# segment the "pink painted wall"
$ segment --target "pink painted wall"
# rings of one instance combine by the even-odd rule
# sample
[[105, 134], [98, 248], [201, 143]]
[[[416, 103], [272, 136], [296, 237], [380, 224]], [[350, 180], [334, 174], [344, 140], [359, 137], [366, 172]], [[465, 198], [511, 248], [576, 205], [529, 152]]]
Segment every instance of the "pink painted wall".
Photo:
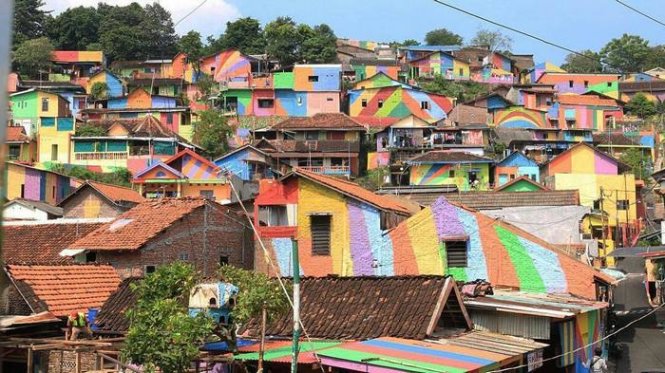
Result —
[[[308, 92], [307, 97], [307, 115], [311, 116], [318, 113], [323, 113], [340, 112], [340, 97], [339, 93], [333, 92]], [[330, 97], [333, 101], [327, 101]]]
[[599, 154], [595, 154], [595, 168], [596, 174], [609, 174], [614, 175], [618, 174], [618, 168], [616, 163], [608, 157]]

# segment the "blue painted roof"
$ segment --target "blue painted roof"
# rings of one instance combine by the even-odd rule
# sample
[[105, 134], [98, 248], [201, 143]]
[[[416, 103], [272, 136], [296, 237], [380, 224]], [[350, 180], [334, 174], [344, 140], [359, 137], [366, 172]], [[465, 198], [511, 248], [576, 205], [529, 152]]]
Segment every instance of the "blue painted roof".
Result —
[[451, 51], [456, 51], [460, 49], [461, 47], [457, 45], [424, 45], [419, 46], [411, 46], [402, 48], [405, 50], [416, 51], [444, 51], [442, 52]]
[[538, 167], [538, 164], [534, 161], [530, 159], [520, 152], [515, 151], [505, 158], [498, 163], [497, 166], [502, 167], [520, 167], [529, 166]]

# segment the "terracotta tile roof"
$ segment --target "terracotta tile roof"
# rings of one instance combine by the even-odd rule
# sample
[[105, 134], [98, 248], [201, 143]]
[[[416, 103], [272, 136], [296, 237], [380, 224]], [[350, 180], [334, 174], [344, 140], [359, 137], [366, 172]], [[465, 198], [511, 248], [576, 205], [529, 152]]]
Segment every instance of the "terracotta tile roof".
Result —
[[142, 278], [131, 277], [122, 281], [119, 287], [111, 294], [103, 305], [95, 321], [97, 332], [112, 334], [122, 334], [126, 333], [129, 327], [129, 321], [125, 315], [125, 311], [136, 304], [136, 297], [132, 289], [132, 285], [138, 283]]
[[408, 204], [376, 194], [366, 189], [355, 183], [337, 178], [323, 175], [298, 168], [294, 168], [293, 173], [337, 191], [350, 197], [370, 204], [382, 210], [391, 210], [403, 215], [410, 215], [412, 210]]
[[622, 133], [606, 133], [596, 133], [592, 134], [594, 143], [600, 145], [606, 145], [610, 144], [614, 145], [635, 146], [642, 146], [638, 142]]
[[618, 106], [616, 101], [611, 99], [605, 99], [598, 96], [592, 95], [582, 95], [568, 94], [558, 95], [557, 100], [560, 104], [567, 105], [582, 105], [605, 106]]
[[350, 117], [343, 113], [318, 113], [310, 117], [290, 117], [272, 126], [272, 129], [281, 130], [291, 129], [300, 130], [314, 130], [318, 129], [335, 130], [351, 130], [364, 131], [365, 127]]
[[74, 311], [83, 311], [89, 308], [99, 308], [120, 283], [120, 279], [114, 268], [109, 265], [72, 265], [36, 265], [32, 266], [20, 265], [8, 265], [6, 271], [34, 312], [49, 311], [57, 316], [65, 316]]
[[160, 200], [147, 200], [139, 204], [130, 210], [117, 217], [114, 221], [105, 224], [69, 246], [70, 249], [100, 250], [135, 250], [139, 249], [153, 238], [168, 228], [176, 221], [187, 215], [205, 204], [205, 200], [201, 198], [165, 198]]
[[495, 188], [494, 191], [497, 192], [501, 191], [517, 183], [522, 182], [526, 182], [531, 184], [535, 186], [541, 190], [550, 190], [546, 186], [537, 182], [533, 180], [527, 176], [521, 176], [519, 177], [514, 179], [500, 186]]
[[87, 181], [87, 185], [88, 184], [93, 187], [111, 201], [115, 203], [126, 202], [140, 203], [146, 200], [138, 193], [130, 188], [109, 184], [92, 181]]
[[429, 152], [416, 156], [408, 160], [409, 163], [494, 163], [494, 160], [487, 158], [474, 155], [474, 154], [462, 152], [440, 151], [429, 151]]
[[117, 124], [122, 126], [129, 132], [129, 136], [136, 137], [175, 137], [181, 140], [183, 139], [181, 137], [166, 126], [158, 119], [151, 115], [146, 115], [145, 117], [138, 119], [104, 119], [100, 120], [92, 119], [87, 121], [85, 125], [90, 125], [100, 127], [108, 131], [113, 125]]
[[267, 153], [273, 153], [277, 152], [286, 153], [308, 153], [312, 152], [331, 153], [347, 153], [345, 152], [358, 153], [360, 150], [360, 143], [357, 141], [333, 140], [259, 140], [254, 144], [259, 149]]
[[2, 224], [3, 238], [2, 259], [7, 263], [20, 263], [43, 264], [70, 263], [72, 258], [60, 256], [59, 253], [71, 244], [96, 229], [102, 226], [102, 222], [85, 222], [61, 223], [46, 222], [42, 224]]
[[449, 123], [451, 122], [459, 125], [472, 124], [486, 124], [488, 121], [488, 113], [487, 108], [480, 107], [469, 105], [461, 104], [454, 107], [445, 120], [438, 122], [439, 126], [441, 126], [442, 122]]
[[378, 66], [399, 66], [399, 63], [394, 59], [390, 59], [368, 58], [353, 58], [349, 61], [351, 65], [355, 65]]
[[352, 119], [370, 128], [383, 129], [395, 123], [402, 118], [387, 117], [363, 116], [357, 116]]
[[400, 191], [400, 195], [425, 206], [431, 205], [437, 199], [442, 196], [451, 202], [456, 203], [472, 209], [485, 210], [525, 206], [564, 206], [579, 205], [579, 193], [575, 190], [545, 191], [505, 192], [473, 192], [451, 193], [411, 193], [406, 189]]
[[[442, 276], [351, 277], [331, 277], [308, 277], [301, 279], [301, 317], [305, 328], [311, 338], [340, 339], [366, 339], [387, 336], [415, 339], [424, 339], [428, 334], [429, 325], [436, 316], [436, 309], [442, 292], [446, 287], [446, 277]], [[265, 335], [286, 337], [291, 335], [293, 326], [292, 313], [288, 311], [285, 315], [268, 324]], [[258, 335], [260, 325], [257, 319], [248, 324], [249, 335]], [[453, 291], [449, 298], [456, 298]]]
[[7, 126], [6, 129], [6, 143], [30, 143], [30, 138], [26, 134], [24, 128], [21, 126]]
[[619, 82], [618, 86], [619, 92], [645, 92], [660, 91], [665, 90], [665, 81], [659, 80], [653, 80], [655, 81], [641, 82]]

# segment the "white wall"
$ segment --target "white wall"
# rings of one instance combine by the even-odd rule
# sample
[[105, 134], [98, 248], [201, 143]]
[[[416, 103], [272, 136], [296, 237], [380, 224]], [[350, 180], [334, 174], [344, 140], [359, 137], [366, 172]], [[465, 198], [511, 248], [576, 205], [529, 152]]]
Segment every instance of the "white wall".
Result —
[[29, 220], [44, 221], [48, 220], [48, 214], [43, 211], [26, 207], [17, 203], [14, 203], [10, 205], [5, 207], [3, 211], [3, 220]]

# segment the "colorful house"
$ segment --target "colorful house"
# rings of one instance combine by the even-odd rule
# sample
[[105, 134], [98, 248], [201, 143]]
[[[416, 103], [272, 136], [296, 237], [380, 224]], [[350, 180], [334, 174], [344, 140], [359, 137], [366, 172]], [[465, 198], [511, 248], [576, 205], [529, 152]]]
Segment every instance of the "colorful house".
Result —
[[34, 89], [57, 94], [67, 100], [72, 116], [76, 118], [79, 111], [86, 108], [88, 95], [82, 86], [66, 81], [47, 82], [36, 80], [21, 80], [19, 88], [20, 91]]
[[496, 164], [494, 171], [494, 179], [497, 187], [501, 186], [517, 179], [523, 176], [528, 178], [536, 182], [540, 182], [540, 171], [539, 166], [536, 162], [520, 152], [515, 151]]
[[56, 81], [70, 81], [85, 87], [87, 83], [88, 78], [106, 66], [106, 60], [102, 51], [69, 51], [57, 50], [52, 52], [52, 56], [51, 61], [54, 65], [49, 76], [49, 80]]
[[350, 61], [351, 68], [354, 73], [354, 81], [361, 81], [378, 73], [383, 73], [392, 79], [397, 80], [399, 79], [399, 75], [401, 71], [401, 67], [397, 61], [393, 59], [359, 58], [352, 58]]
[[77, 188], [57, 205], [62, 209], [65, 218], [78, 219], [109, 218], [114, 218], [140, 203], [145, 199], [138, 193], [130, 188], [121, 186], [97, 182], [87, 180]]
[[10, 98], [14, 124], [24, 126], [27, 135], [37, 139], [37, 161], [40, 163], [48, 161], [55, 161], [65, 163], [69, 162], [69, 138], [74, 132], [74, 120], [69, 109], [69, 102], [60, 95], [35, 89], [13, 93]]
[[37, 157], [36, 148], [36, 141], [27, 136], [24, 126], [8, 126], [6, 129], [6, 136], [5, 145], [2, 153], [7, 161], [35, 162]]
[[432, 186], [455, 185], [459, 191], [478, 190], [489, 190], [491, 181], [490, 178], [490, 167], [494, 162], [492, 159], [486, 158], [463, 152], [456, 152], [436, 150], [419, 155], [412, 158], [406, 162], [409, 169], [410, 179], [410, 185], [426, 186]]
[[498, 108], [491, 112], [492, 117], [492, 121], [496, 127], [510, 128], [533, 129], [542, 129], [553, 128], [545, 111], [530, 109], [520, 106], [509, 106], [504, 108]]
[[231, 201], [231, 189], [226, 178], [221, 173], [221, 169], [213, 163], [189, 149], [184, 149], [170, 158], [154, 163], [145, 169], [135, 174], [132, 182], [138, 186], [140, 194], [147, 198], [178, 197], [202, 197], [214, 200], [222, 203]]
[[536, 83], [544, 73], [566, 73], [565, 70], [556, 65], [546, 61], [536, 65], [529, 70], [527, 74], [522, 76], [522, 83], [528, 84], [529, 83]]
[[624, 102], [630, 102], [635, 95], [640, 94], [644, 95], [648, 100], [655, 103], [662, 102], [665, 100], [665, 81], [657, 80], [650, 82], [619, 82], [616, 94], [620, 96], [616, 98]]
[[95, 83], [99, 83], [106, 84], [107, 88], [106, 92], [106, 97], [119, 97], [124, 96], [126, 91], [125, 87], [125, 83], [116, 75], [109, 70], [103, 69], [94, 74], [88, 79], [86, 89], [87, 93], [90, 94], [93, 86]]
[[451, 99], [445, 96], [427, 92], [394, 80], [382, 73], [380, 73], [370, 78], [356, 83], [352, 90], [348, 91], [349, 116], [353, 117], [402, 118], [410, 115], [414, 115], [431, 123], [446, 118], [447, 114], [453, 107]]
[[61, 201], [73, 190], [74, 182], [68, 177], [51, 171], [47, 171], [23, 164], [7, 162], [7, 181], [6, 198], [9, 200], [20, 198], [29, 200], [45, 202], [55, 206]]
[[279, 173], [279, 167], [276, 166], [276, 163], [269, 154], [249, 144], [246, 144], [214, 160], [214, 162], [221, 170], [230, 172], [242, 180], [247, 181], [258, 180], [268, 178], [274, 178], [275, 172]]
[[608, 238], [604, 243], [605, 249], [600, 252], [601, 258], [611, 252], [616, 245], [625, 245], [631, 242], [635, 237], [640, 224], [637, 220], [637, 205], [635, 175], [624, 172], [625, 166], [617, 160], [609, 155], [586, 143], [581, 142], [541, 166], [541, 178], [549, 188], [556, 190], [579, 190], [581, 205], [591, 207], [599, 213], [590, 217], [586, 228], [593, 234], [593, 238], [600, 238], [604, 236]]
[[545, 186], [535, 181], [527, 176], [521, 176], [519, 177], [499, 186], [494, 189], [495, 192], [530, 192], [548, 190]]
[[258, 194], [254, 204], [254, 222], [275, 266], [268, 266], [262, 250], [256, 249], [255, 270], [277, 276], [291, 276], [293, 266], [291, 261], [292, 239], [298, 239], [301, 274], [307, 276], [324, 276], [328, 274], [338, 274], [347, 276], [381, 274], [381, 267], [376, 267], [376, 261], [381, 254], [381, 240], [384, 233], [412, 214], [414, 210], [410, 204], [375, 194], [354, 183], [302, 170], [297, 168], [280, 180], [261, 180]]
[[615, 122], [623, 118], [623, 110], [616, 100], [608, 98], [601, 98], [600, 96], [589, 94], [585, 95], [567, 94], [561, 94], [557, 96], [557, 101], [551, 108], [548, 113], [554, 127], [567, 128], [591, 129], [594, 131], [604, 131]]
[[186, 83], [184, 79], [176, 78], [156, 78], [152, 79], [148, 78], [143, 78], [141, 79], [128, 79], [127, 84], [128, 89], [131, 90], [138, 88], [148, 91], [152, 88], [152, 94], [156, 96], [174, 97], [187, 92], [188, 83]]
[[111, 172], [118, 168], [127, 168], [132, 174], [136, 174], [156, 162], [167, 159], [184, 149], [194, 147], [154, 116], [147, 115], [138, 119], [119, 119], [89, 120], [81, 125], [80, 128], [90, 126], [98, 128], [105, 133], [99, 136], [77, 135], [71, 137], [71, 146], [70, 163], [83, 166], [99, 172]]
[[259, 61], [236, 50], [227, 50], [207, 56], [202, 57], [200, 61], [200, 71], [207, 74], [211, 75], [215, 81], [232, 88], [239, 84], [241, 88], [249, 88], [253, 70], [252, 63], [257, 64]]
[[595, 85], [604, 84], [610, 88], [614, 82], [618, 82], [621, 76], [617, 74], [591, 73], [578, 73], [556, 72], [550, 72], [544, 71], [534, 83], [554, 85], [559, 94], [568, 93], [582, 94]]
[[469, 63], [460, 59], [456, 58], [452, 55], [444, 52], [436, 51], [417, 59], [411, 60], [408, 63], [410, 71], [409, 79], [428, 78], [432, 78], [436, 76], [442, 76], [449, 80], [468, 80], [470, 77], [470, 70]]

